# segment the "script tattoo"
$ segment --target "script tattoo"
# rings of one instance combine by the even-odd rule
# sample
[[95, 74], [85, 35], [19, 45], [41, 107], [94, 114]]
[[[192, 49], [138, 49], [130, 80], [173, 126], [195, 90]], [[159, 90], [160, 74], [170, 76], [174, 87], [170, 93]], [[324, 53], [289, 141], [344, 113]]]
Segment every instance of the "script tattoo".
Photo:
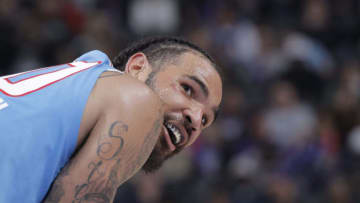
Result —
[[[139, 152], [134, 154], [129, 154], [130, 159], [124, 160], [121, 164], [120, 152], [123, 150], [124, 140], [121, 136], [128, 131], [128, 126], [121, 122], [117, 121], [111, 124], [108, 134], [105, 138], [117, 139], [118, 143], [117, 147], [113, 147], [114, 141], [103, 141], [104, 137], [98, 141], [97, 156], [101, 159], [97, 162], [91, 162], [88, 166], [90, 171], [87, 180], [84, 184], [78, 185], [75, 188], [74, 203], [89, 202], [93, 202], [106, 203], [111, 202], [115, 192], [118, 186], [138, 170], [146, 161], [154, 147], [158, 139], [159, 134], [160, 134], [162, 119], [158, 119], [153, 125], [152, 129], [147, 134], [142, 144]], [[111, 160], [116, 160], [115, 164], [111, 166], [109, 175], [105, 178], [107, 169], [104, 163]], [[122, 174], [118, 174], [120, 167], [124, 168]]]
[[[128, 125], [120, 121], [113, 122], [109, 127], [107, 133], [98, 137], [96, 142], [95, 153], [98, 159], [90, 162], [87, 166], [88, 170], [86, 180], [81, 184], [76, 185], [74, 188], [73, 199], [72, 203], [96, 202], [101, 203], [108, 203], [112, 201], [118, 186], [132, 176], [136, 171], [140, 169], [147, 159], [152, 151], [158, 139], [161, 129], [162, 119], [159, 119], [153, 123], [152, 128], [140, 142], [138, 146], [138, 152], [126, 152], [127, 154], [123, 154], [123, 150], [125, 143], [124, 136], [128, 131]], [[69, 178], [72, 170], [77, 167], [75, 162], [72, 159], [61, 171], [54, 183], [44, 202], [53, 203], [63, 201], [63, 199], [66, 195], [66, 184], [63, 180]]]
[[[123, 147], [124, 141], [122, 137], [121, 136], [123, 133], [128, 131], [128, 126], [118, 121], [112, 123], [111, 127], [110, 127], [108, 135], [110, 138], [114, 138], [119, 139], [119, 145], [114, 153], [108, 153], [111, 152], [113, 149], [113, 140], [107, 142], [99, 143], [98, 146], [97, 150], [97, 154], [101, 159], [106, 160], [112, 160], [116, 158], [119, 154]], [[117, 127], [117, 133], [118, 134], [114, 135], [114, 131]]]
[[[90, 162], [88, 166], [90, 172], [88, 176], [87, 181], [83, 184], [75, 186], [75, 192], [74, 199], [73, 203], [90, 202], [106, 203], [110, 202], [117, 187], [120, 183], [117, 172], [119, 171], [121, 159], [120, 160], [119, 155], [123, 148], [124, 144], [124, 140], [122, 134], [128, 132], [128, 126], [120, 121], [117, 121], [112, 123], [110, 127], [106, 136], [101, 136], [98, 141], [98, 145], [96, 153], [100, 160], [96, 162]], [[107, 178], [105, 178], [107, 169], [105, 162], [111, 160], [116, 160], [116, 163], [111, 167], [110, 172]], [[108, 139], [112, 139], [109, 141]]]

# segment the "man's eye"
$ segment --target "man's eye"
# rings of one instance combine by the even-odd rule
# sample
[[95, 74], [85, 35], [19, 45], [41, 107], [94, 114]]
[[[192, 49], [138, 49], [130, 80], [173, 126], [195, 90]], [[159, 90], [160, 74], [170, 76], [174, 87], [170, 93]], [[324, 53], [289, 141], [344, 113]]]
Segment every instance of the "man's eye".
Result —
[[184, 84], [182, 84], [182, 88], [183, 88], [186, 94], [187, 95], [191, 97], [193, 93], [193, 90], [191, 86]]

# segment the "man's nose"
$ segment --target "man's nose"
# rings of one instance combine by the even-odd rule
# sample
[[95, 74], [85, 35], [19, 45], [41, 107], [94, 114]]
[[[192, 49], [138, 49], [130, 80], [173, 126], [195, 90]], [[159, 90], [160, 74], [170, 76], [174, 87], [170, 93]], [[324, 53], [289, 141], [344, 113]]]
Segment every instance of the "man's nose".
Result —
[[202, 120], [204, 112], [201, 106], [198, 106], [184, 110], [184, 115], [189, 124], [190, 127], [191, 125], [191, 130], [194, 131], [200, 131], [202, 128]]

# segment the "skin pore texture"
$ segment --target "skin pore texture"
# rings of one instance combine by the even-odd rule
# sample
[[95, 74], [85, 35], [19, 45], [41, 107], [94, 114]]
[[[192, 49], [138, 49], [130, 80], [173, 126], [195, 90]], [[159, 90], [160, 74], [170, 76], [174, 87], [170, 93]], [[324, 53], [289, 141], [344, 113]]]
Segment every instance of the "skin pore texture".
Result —
[[98, 80], [88, 100], [84, 113], [79, 133], [76, 153], [67, 165], [63, 168], [53, 184], [44, 202], [112, 202], [117, 188], [142, 168], [145, 172], [152, 172], [159, 168], [165, 160], [191, 145], [199, 136], [203, 129], [209, 126], [215, 119], [217, 110], [222, 98], [222, 84], [220, 76], [211, 63], [197, 52], [188, 51], [180, 55], [158, 67], [150, 65], [144, 53], [137, 53], [130, 57], [126, 65], [125, 74], [110, 72], [103, 73]]

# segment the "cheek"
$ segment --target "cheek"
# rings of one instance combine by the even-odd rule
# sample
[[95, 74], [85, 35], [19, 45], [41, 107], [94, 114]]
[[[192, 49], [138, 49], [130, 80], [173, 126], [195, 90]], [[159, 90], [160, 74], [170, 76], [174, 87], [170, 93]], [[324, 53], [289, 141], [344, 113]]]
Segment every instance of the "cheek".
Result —
[[166, 84], [158, 83], [155, 87], [156, 91], [160, 98], [164, 100], [166, 98], [170, 95], [171, 95], [174, 90], [175, 92], [174, 86], [173, 84], [169, 84], [171, 85], [164, 83]]
[[158, 93], [161, 99], [167, 104], [171, 105], [175, 107], [183, 106], [187, 102], [187, 98], [186, 98], [178, 87], [174, 85], [169, 85], [171, 86], [167, 88], [163, 88], [163, 89], [158, 91]]

